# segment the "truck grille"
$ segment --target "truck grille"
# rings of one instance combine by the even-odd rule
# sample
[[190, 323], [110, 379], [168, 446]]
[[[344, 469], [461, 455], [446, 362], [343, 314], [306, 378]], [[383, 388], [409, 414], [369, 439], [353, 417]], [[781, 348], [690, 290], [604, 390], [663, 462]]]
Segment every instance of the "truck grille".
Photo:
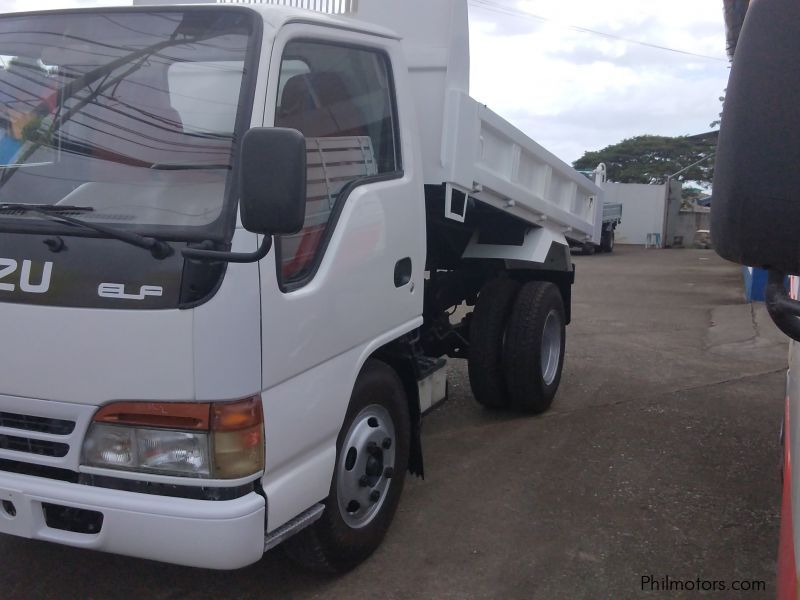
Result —
[[7, 412], [0, 412], [0, 427], [60, 435], [67, 435], [71, 434], [75, 427], [75, 423], [72, 421], [18, 414]]
[[[82, 405], [63, 402], [0, 395], [0, 461], [20, 461], [33, 465], [44, 466], [78, 472], [83, 437], [97, 408], [90, 405]], [[5, 470], [0, 462], [0, 471]]]
[[12, 436], [0, 434], [0, 449], [29, 453], [43, 456], [60, 458], [66, 456], [69, 450], [69, 446], [67, 444], [49, 441]]

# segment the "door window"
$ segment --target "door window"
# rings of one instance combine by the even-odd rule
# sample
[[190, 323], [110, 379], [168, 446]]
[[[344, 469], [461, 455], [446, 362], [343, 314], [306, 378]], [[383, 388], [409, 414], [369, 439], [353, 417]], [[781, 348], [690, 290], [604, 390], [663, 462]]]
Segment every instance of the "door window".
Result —
[[387, 57], [379, 51], [308, 41], [298, 41], [287, 44], [282, 60], [274, 126], [298, 129], [307, 139], [307, 189], [305, 222], [302, 230], [297, 234], [278, 238], [279, 278], [282, 283], [298, 285], [310, 279], [321, 257], [343, 189], [354, 181], [383, 174], [400, 172], [400, 162], [396, 136], [396, 121], [390, 70]]

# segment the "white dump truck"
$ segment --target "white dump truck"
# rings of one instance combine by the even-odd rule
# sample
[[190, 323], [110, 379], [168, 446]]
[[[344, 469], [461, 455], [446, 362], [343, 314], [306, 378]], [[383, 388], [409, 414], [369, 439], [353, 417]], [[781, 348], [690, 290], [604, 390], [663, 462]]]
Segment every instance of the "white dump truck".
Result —
[[[583, 254], [591, 255], [598, 251], [612, 253], [615, 245], [615, 231], [622, 221], [623, 204], [604, 201], [602, 210], [601, 223], [601, 235], [599, 244], [593, 242], [589, 236], [575, 237], [568, 234], [568, 240], [572, 248], [580, 248]], [[607, 180], [607, 170], [605, 163], [600, 163], [593, 171], [578, 171], [596, 183], [599, 187], [603, 188]]]
[[[248, 4], [160, 5], [13, 14], [0, 17], [0, 296], [0, 533], [197, 567], [233, 569], [248, 565], [285, 539], [288, 553], [313, 568], [339, 573], [355, 566], [377, 548], [393, 517], [407, 471], [422, 476], [421, 416], [446, 394], [446, 358], [467, 359], [475, 399], [486, 407], [536, 413], [549, 408], [560, 382], [574, 271], [565, 235], [599, 241], [603, 191], [469, 95], [468, 18], [466, 0], [295, 0]], [[462, 304], [475, 308], [461, 320], [452, 313]]]

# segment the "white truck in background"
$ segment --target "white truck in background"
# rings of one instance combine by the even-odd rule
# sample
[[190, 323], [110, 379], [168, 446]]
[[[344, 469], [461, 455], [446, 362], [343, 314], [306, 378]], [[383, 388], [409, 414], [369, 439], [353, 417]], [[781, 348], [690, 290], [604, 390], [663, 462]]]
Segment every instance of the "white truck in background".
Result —
[[[603, 191], [468, 94], [469, 54], [467, 0], [278, 0], [259, 4], [166, 5], [24, 13], [0, 16], [0, 55], [11, 57], [0, 76], [0, 329], [6, 342], [0, 352], [0, 533], [197, 567], [232, 570], [252, 563], [284, 539], [289, 553], [312, 568], [339, 573], [361, 562], [379, 545], [393, 517], [407, 471], [422, 476], [421, 415], [445, 396], [446, 357], [467, 359], [474, 396], [483, 406], [531, 413], [548, 409], [560, 383], [574, 274], [566, 236], [599, 243]], [[454, 325], [450, 310], [464, 303], [476, 309]]]
[[[622, 203], [604, 202], [602, 206], [601, 227], [601, 236], [598, 244], [587, 237], [580, 239], [569, 237], [570, 247], [580, 248], [582, 253], [586, 255], [591, 255], [598, 251], [612, 253], [615, 245], [615, 230], [621, 224], [623, 208]], [[607, 180], [607, 172], [605, 163], [600, 163], [593, 171], [578, 171], [603, 188]]]

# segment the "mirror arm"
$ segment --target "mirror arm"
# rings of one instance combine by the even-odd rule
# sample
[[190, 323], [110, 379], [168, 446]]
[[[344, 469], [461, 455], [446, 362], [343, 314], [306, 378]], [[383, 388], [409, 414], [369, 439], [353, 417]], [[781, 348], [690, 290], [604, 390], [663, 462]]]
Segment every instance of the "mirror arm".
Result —
[[777, 327], [788, 336], [796, 341], [800, 341], [800, 302], [790, 298], [786, 290], [784, 282], [785, 274], [779, 271], [771, 269], [768, 272], [768, 280], [765, 297], [768, 312]]
[[[196, 248], [185, 248], [181, 250], [182, 254], [185, 258], [193, 260], [238, 263], [249, 263], [258, 262], [268, 254], [272, 245], [272, 235], [264, 235], [261, 243], [259, 247], [255, 252], [249, 253], [243, 253]], [[204, 245], [211, 246], [211, 242], [204, 242]]]

